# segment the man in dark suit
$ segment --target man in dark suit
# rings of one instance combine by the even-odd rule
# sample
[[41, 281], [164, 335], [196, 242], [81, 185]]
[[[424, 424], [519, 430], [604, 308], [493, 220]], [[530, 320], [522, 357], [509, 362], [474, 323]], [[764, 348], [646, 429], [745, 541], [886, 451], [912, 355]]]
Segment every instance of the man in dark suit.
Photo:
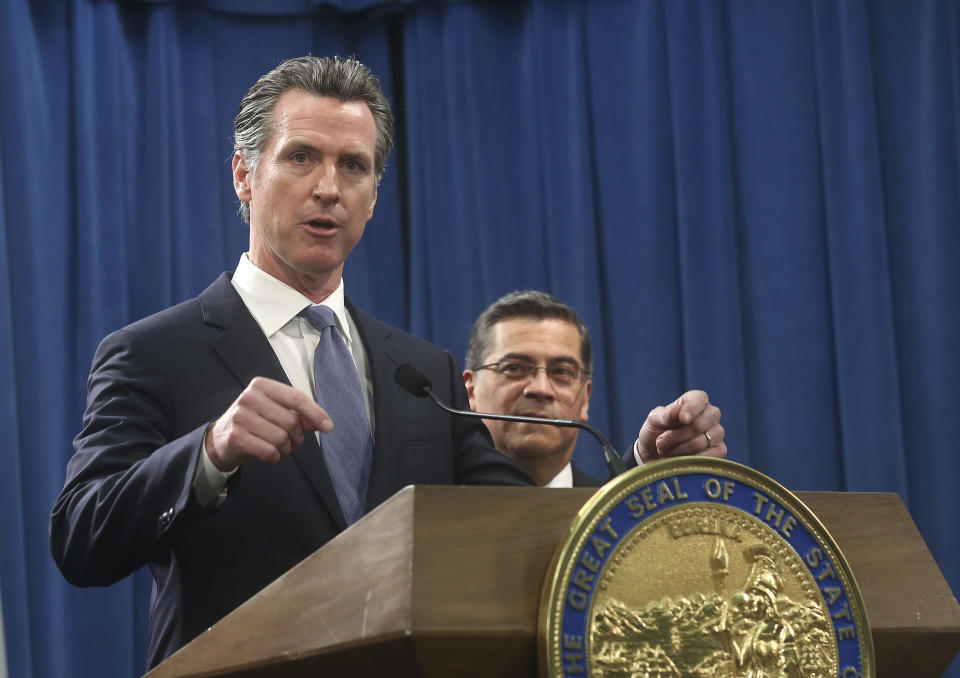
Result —
[[[587, 420], [592, 386], [592, 350], [589, 332], [573, 308], [547, 293], [531, 290], [508, 293], [485, 309], [474, 324], [467, 352], [463, 377], [472, 409], [483, 412]], [[627, 462], [642, 463], [665, 457], [688, 455], [725, 456], [724, 429], [720, 423], [721, 413], [704, 391], [689, 391], [670, 404], [652, 409], [642, 427]], [[551, 487], [598, 487], [601, 482], [571, 464], [579, 429], [521, 423], [486, 420], [497, 448], [530, 473], [537, 485]]]
[[468, 404], [457, 364], [452, 355], [387, 325], [354, 307], [344, 295], [343, 266], [373, 213], [379, 180], [392, 145], [392, 115], [375, 77], [358, 61], [306, 57], [285, 62], [263, 77], [245, 94], [235, 121], [234, 186], [250, 231], [249, 247], [232, 276], [224, 274], [197, 297], [113, 333], [100, 344], [92, 364], [84, 423], [50, 522], [51, 552], [67, 579], [78, 585], [109, 585], [147, 564], [154, 577], [148, 662], [155, 665], [405, 485], [416, 483], [530, 484], [529, 478], [494, 449], [486, 429], [478, 423], [449, 417], [427, 401], [413, 398], [393, 382], [396, 367], [408, 362], [424, 373], [440, 396], [463, 408]]

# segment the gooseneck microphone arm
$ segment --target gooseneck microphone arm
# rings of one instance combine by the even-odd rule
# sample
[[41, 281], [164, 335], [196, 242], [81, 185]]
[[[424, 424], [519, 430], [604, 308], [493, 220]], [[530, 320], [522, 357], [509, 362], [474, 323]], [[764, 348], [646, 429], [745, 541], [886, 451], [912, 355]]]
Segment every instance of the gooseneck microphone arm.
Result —
[[477, 412], [470, 410], [461, 410], [451, 407], [442, 401], [433, 393], [430, 381], [420, 372], [408, 364], [399, 366], [395, 374], [395, 381], [402, 387], [416, 397], [428, 397], [442, 409], [450, 414], [474, 418], [579, 428], [585, 430], [595, 437], [601, 445], [607, 466], [612, 478], [626, 471], [626, 467], [620, 456], [602, 433], [590, 424], [581, 420], [532, 417], [528, 416]]

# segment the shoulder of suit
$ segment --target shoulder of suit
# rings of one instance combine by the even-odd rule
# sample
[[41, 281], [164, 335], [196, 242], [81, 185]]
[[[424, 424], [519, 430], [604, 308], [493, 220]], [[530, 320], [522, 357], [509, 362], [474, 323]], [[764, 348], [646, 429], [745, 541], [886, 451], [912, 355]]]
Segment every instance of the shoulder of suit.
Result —
[[225, 316], [235, 312], [236, 303], [242, 305], [242, 301], [230, 283], [228, 275], [224, 274], [208, 287], [201, 295], [181, 302], [133, 322], [108, 334], [100, 344], [105, 345], [113, 343], [137, 343], [163, 345], [180, 343], [186, 338], [196, 338], [204, 333], [205, 318], [211, 311], [203, 307], [203, 298], [212, 292], [215, 298], [219, 298], [227, 310], [220, 310], [220, 314]]
[[399, 342], [402, 344], [419, 348], [425, 350], [444, 352], [441, 348], [425, 340], [380, 320], [371, 314], [357, 307], [348, 297], [345, 304], [354, 321], [369, 338], [377, 337], [381, 339], [388, 339]]

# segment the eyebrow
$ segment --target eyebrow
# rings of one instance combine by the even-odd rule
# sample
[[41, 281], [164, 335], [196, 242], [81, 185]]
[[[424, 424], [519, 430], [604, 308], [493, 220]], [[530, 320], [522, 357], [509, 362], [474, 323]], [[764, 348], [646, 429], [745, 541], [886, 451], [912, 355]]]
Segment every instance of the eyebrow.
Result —
[[[516, 352], [510, 352], [500, 357], [496, 362], [500, 362], [510, 360], [523, 360], [535, 364], [536, 362], [532, 357], [527, 354]], [[548, 365], [559, 363], [569, 363], [580, 367], [580, 363], [576, 358], [569, 356], [559, 356], [549, 359], [547, 362]]]
[[[291, 139], [283, 144], [279, 150], [281, 155], [287, 155], [291, 153], [304, 151], [316, 154], [322, 154], [324, 149], [308, 141], [297, 139]], [[337, 156], [341, 160], [350, 160], [358, 162], [368, 166], [372, 166], [374, 158], [364, 151], [346, 151]]]
[[322, 149], [313, 144], [305, 141], [293, 139], [295, 140], [288, 140], [280, 146], [279, 150], [282, 154], [286, 154], [294, 152], [303, 151], [318, 152]]
[[364, 152], [345, 152], [339, 157], [343, 160], [349, 160], [357, 162], [371, 168], [374, 159]]

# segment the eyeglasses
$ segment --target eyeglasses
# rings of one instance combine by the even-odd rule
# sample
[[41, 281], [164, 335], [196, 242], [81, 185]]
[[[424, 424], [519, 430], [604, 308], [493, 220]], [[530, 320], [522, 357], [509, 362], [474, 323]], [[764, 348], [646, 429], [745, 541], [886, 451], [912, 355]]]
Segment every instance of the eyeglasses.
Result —
[[506, 379], [513, 381], [522, 381], [534, 378], [538, 370], [544, 370], [555, 387], [563, 389], [568, 389], [580, 386], [590, 373], [577, 365], [567, 362], [560, 362], [544, 366], [539, 366], [528, 360], [513, 358], [480, 366], [475, 370], [482, 370], [486, 369], [494, 371]]

